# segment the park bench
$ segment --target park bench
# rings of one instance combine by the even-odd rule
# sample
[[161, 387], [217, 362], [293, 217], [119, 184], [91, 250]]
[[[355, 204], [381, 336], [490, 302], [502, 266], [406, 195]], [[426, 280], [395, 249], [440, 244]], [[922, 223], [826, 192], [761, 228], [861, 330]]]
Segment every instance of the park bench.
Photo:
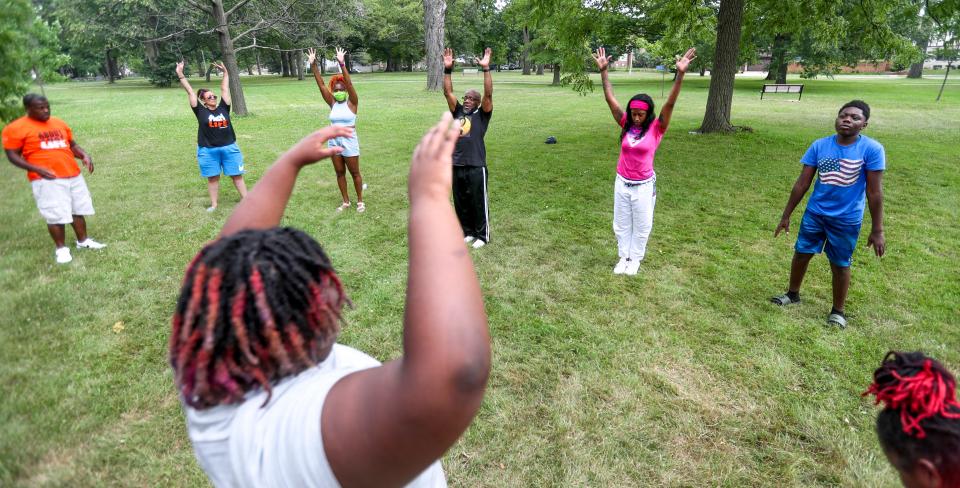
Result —
[[761, 100], [763, 99], [763, 95], [767, 93], [794, 93], [798, 94], [797, 102], [802, 98], [803, 84], [763, 84], [761, 92]]
[[462, 72], [463, 75], [471, 74], [475, 75], [479, 73], [479, 70], [475, 68], [464, 68]]

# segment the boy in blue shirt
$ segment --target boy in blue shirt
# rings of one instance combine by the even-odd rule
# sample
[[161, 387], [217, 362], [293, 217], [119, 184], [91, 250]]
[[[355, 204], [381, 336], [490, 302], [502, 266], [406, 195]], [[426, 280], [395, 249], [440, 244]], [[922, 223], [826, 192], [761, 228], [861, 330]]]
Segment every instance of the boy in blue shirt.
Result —
[[828, 324], [846, 327], [844, 305], [850, 281], [851, 260], [863, 220], [865, 195], [868, 201], [872, 219], [872, 228], [867, 245], [873, 247], [876, 255], [881, 258], [884, 253], [882, 173], [885, 168], [885, 155], [883, 145], [859, 133], [868, 126], [870, 107], [862, 100], [854, 100], [842, 106], [835, 121], [836, 134], [815, 141], [802, 158], [803, 168], [794, 186], [775, 232], [775, 237], [789, 230], [791, 214], [806, 193], [815, 175], [819, 176], [801, 222], [792, 262], [788, 292], [770, 300], [780, 306], [800, 302], [799, 290], [811, 258], [824, 250], [831, 264], [833, 293], [833, 307], [827, 319]]

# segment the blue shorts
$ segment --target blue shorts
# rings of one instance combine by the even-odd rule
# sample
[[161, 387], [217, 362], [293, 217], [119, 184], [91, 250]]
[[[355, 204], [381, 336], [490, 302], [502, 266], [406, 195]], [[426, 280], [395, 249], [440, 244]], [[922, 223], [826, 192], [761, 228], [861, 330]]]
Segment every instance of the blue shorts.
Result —
[[243, 157], [236, 143], [233, 143], [228, 145], [219, 147], [206, 147], [198, 146], [197, 151], [197, 158], [201, 176], [207, 178], [219, 176], [222, 173], [228, 176], [236, 176], [244, 174], [244, 168]]
[[359, 148], [359, 142], [355, 131], [353, 137], [338, 137], [328, 140], [328, 148], [339, 147], [345, 148], [339, 155], [346, 157], [352, 157], [359, 156], [360, 153]]
[[839, 267], [849, 267], [858, 238], [862, 222], [854, 224], [845, 224], [834, 219], [809, 212], [805, 212], [802, 219], [795, 248], [796, 252], [806, 254], [819, 254], [823, 249], [831, 263]]

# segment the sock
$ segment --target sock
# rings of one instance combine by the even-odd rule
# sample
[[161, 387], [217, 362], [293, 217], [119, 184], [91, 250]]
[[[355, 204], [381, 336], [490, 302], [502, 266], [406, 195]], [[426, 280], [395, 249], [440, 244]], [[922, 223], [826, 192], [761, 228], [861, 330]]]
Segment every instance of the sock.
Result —
[[800, 300], [800, 296], [799, 292], [787, 291], [786, 294], [787, 296], [790, 300], [795, 302]]
[[845, 317], [845, 316], [844, 312], [836, 309], [837, 308], [832, 308], [830, 314], [836, 314], [842, 316], [840, 317]]

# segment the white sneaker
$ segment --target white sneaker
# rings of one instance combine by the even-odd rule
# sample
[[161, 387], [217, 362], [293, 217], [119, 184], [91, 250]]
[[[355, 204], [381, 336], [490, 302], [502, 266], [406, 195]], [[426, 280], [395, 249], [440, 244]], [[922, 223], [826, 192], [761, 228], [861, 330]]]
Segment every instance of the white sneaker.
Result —
[[482, 239], [477, 239], [473, 242], [472, 246], [474, 249], [478, 249], [484, 246], [487, 243]]
[[216, 211], [217, 207], [213, 206], [206, 208], [206, 212], [211, 213], [215, 211]]
[[629, 275], [635, 275], [638, 273], [641, 262], [640, 260], [629, 260], [625, 267], [624, 274]]
[[79, 241], [75, 244], [78, 249], [82, 248], [93, 249], [102, 249], [106, 247], [106, 245], [98, 242], [88, 237], [87, 239], [81, 242]]
[[628, 262], [627, 258], [620, 258], [619, 262], [616, 265], [613, 271], [614, 274], [624, 274]]
[[464, 242], [468, 244], [472, 243], [475, 239], [475, 237], [471, 236], [467, 236], [464, 238]]
[[72, 258], [69, 247], [60, 247], [62, 248], [57, 248], [55, 254], [57, 264], [64, 264], [68, 263], [72, 261]]

